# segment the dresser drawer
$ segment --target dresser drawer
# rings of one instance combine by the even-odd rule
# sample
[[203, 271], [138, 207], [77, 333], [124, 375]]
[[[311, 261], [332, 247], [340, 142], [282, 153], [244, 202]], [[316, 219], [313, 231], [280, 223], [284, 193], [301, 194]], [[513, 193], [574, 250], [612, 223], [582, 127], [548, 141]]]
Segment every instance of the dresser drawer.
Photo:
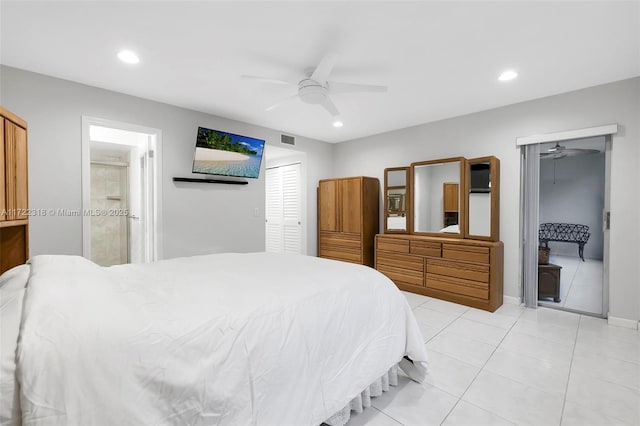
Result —
[[481, 283], [453, 277], [427, 273], [426, 278], [426, 287], [448, 292], [464, 295], [486, 300], [489, 298], [489, 294], [488, 283]]
[[424, 274], [422, 271], [418, 271], [391, 266], [385, 265], [377, 265], [377, 270], [382, 273], [395, 282], [399, 282], [422, 286], [424, 285]]
[[482, 247], [458, 244], [443, 244], [442, 249], [442, 257], [444, 258], [461, 260], [473, 262], [489, 263], [489, 254], [490, 250], [489, 247]]
[[441, 250], [442, 246], [441, 243], [435, 242], [418, 241], [412, 240], [410, 243], [410, 253], [413, 254], [432, 257], [441, 257]]
[[385, 237], [377, 237], [377, 250], [387, 251], [392, 252], [409, 254], [409, 241], [404, 239], [397, 239]]
[[449, 277], [454, 277], [484, 283], [489, 283], [489, 266], [450, 260], [436, 259], [427, 259], [427, 273], [436, 274]]
[[337, 260], [343, 260], [358, 263], [362, 263], [362, 256], [361, 251], [357, 250], [353, 250], [336, 247], [320, 247], [319, 257], [322, 257]]
[[320, 235], [320, 243], [321, 247], [336, 247], [350, 248], [356, 250], [361, 250], [361, 234], [332, 233], [328, 232], [322, 232]]
[[378, 252], [376, 256], [376, 266], [388, 266], [419, 271], [420, 273], [424, 272], [424, 260], [422, 257]]

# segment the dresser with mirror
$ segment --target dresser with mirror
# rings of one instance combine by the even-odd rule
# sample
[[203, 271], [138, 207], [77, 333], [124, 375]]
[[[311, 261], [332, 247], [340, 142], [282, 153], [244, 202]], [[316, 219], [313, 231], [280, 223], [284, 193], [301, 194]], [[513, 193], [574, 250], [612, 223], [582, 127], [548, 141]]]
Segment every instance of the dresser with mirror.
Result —
[[501, 306], [503, 293], [503, 245], [499, 238], [499, 160], [494, 156], [469, 159], [458, 157], [417, 162], [405, 167], [389, 168], [385, 170], [384, 202], [384, 233], [376, 236], [375, 265], [378, 270], [393, 280], [400, 289], [491, 311]]

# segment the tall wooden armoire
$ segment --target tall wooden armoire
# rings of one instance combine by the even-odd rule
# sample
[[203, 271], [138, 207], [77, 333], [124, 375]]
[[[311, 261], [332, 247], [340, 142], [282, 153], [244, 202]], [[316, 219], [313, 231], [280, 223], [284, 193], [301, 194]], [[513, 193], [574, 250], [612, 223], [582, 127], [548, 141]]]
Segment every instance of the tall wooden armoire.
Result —
[[318, 256], [372, 266], [374, 265], [374, 250], [375, 236], [379, 231], [379, 203], [380, 185], [378, 179], [369, 177], [351, 177], [344, 178], [320, 180], [318, 188]]
[[28, 258], [28, 227], [29, 223], [28, 200], [27, 147], [27, 122], [0, 106], [0, 274], [15, 266], [25, 263]]

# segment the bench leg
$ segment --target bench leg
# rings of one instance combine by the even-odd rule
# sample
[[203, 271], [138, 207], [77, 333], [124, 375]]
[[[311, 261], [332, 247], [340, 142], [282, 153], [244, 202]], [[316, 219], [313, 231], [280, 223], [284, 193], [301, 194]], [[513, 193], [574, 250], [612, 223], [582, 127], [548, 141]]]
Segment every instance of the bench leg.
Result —
[[579, 244], [579, 256], [582, 260], [584, 262], [585, 260], [583, 255], [584, 245], [585, 244]]

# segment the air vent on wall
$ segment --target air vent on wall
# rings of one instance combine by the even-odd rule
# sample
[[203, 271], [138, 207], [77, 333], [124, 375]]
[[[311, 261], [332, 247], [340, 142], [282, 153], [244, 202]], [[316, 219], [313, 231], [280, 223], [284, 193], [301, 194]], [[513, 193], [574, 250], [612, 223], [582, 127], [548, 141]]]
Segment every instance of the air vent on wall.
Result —
[[291, 145], [295, 145], [295, 138], [292, 136], [285, 135], [281, 135], [281, 143]]

